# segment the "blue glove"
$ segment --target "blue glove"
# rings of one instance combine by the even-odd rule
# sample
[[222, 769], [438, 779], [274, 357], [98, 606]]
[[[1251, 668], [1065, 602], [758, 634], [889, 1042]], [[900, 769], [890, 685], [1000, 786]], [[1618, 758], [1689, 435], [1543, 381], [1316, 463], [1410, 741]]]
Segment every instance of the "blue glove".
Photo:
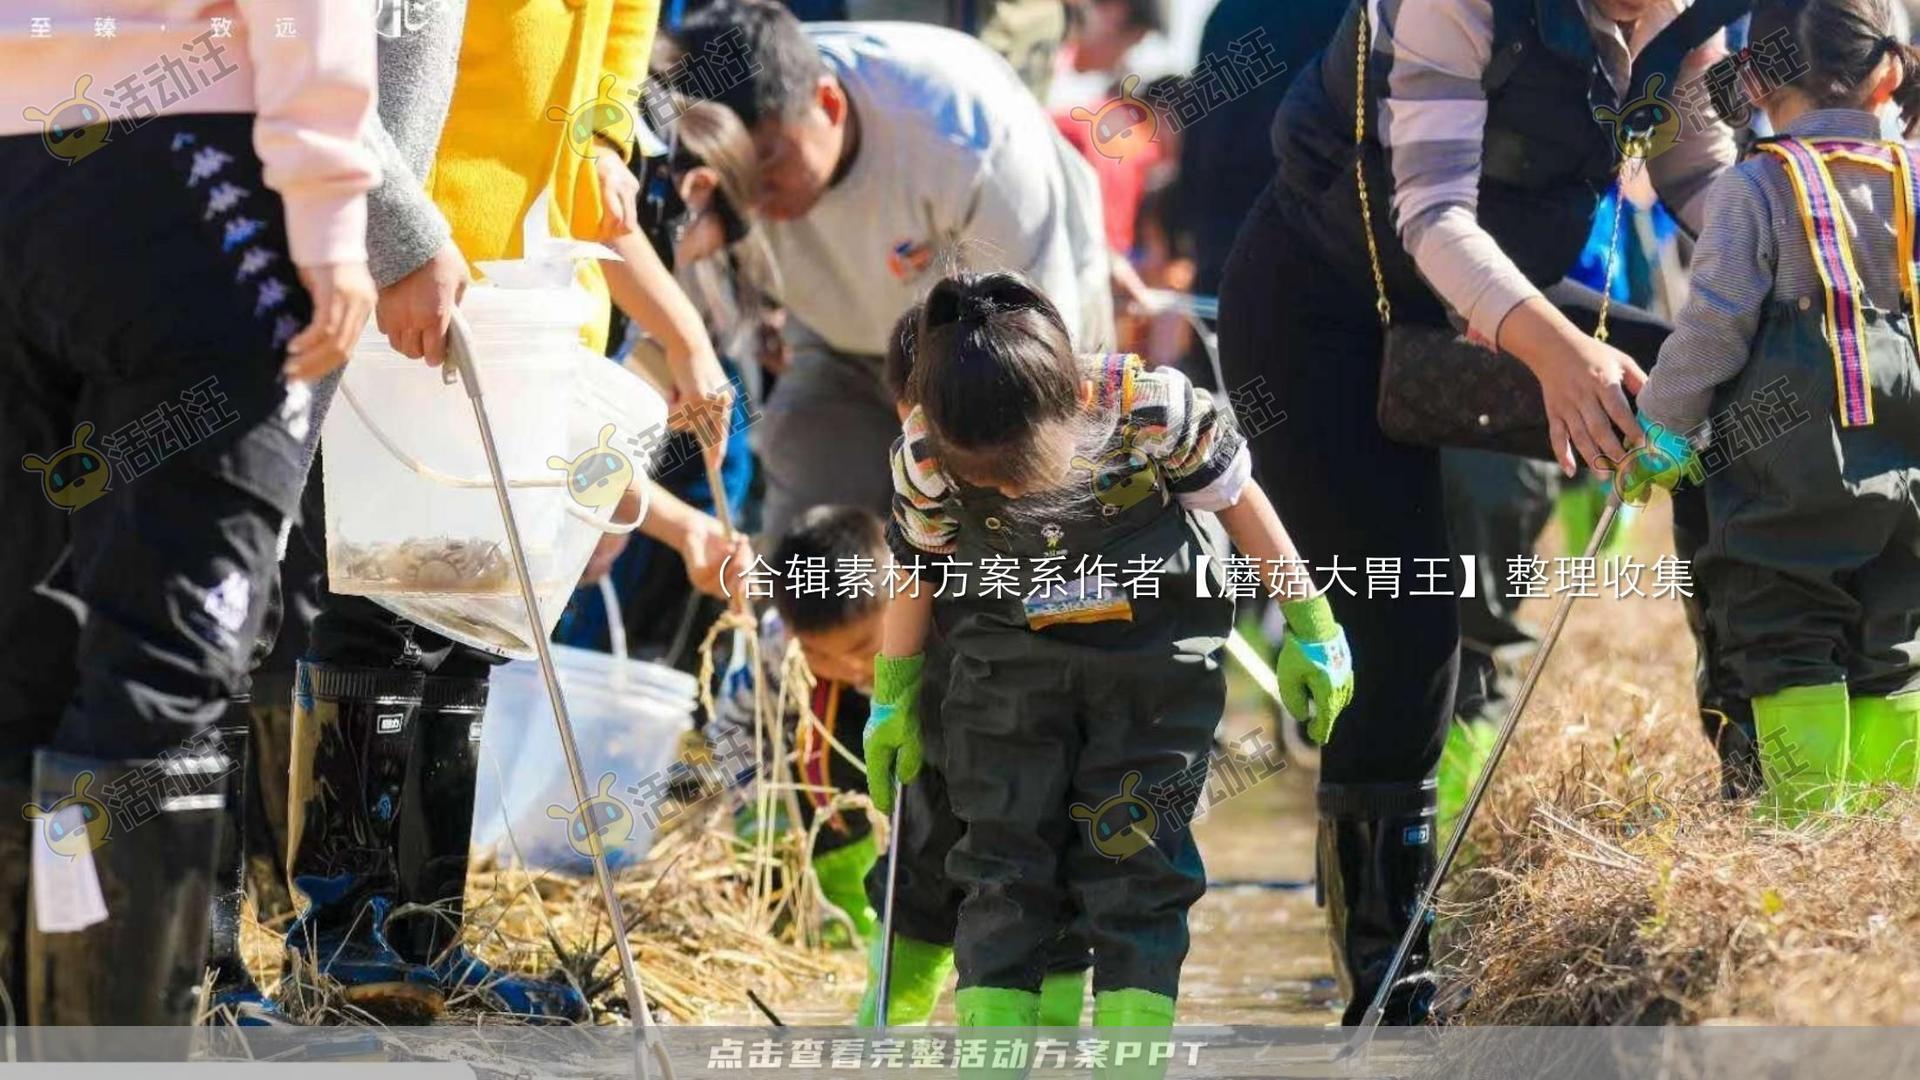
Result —
[[1704, 470], [1690, 442], [1682, 435], [1657, 423], [1642, 415], [1639, 419], [1646, 440], [1644, 444], [1631, 450], [1614, 477], [1614, 484], [1624, 502], [1634, 505], [1644, 505], [1655, 486], [1671, 491], [1683, 480], [1698, 484], [1704, 482]]

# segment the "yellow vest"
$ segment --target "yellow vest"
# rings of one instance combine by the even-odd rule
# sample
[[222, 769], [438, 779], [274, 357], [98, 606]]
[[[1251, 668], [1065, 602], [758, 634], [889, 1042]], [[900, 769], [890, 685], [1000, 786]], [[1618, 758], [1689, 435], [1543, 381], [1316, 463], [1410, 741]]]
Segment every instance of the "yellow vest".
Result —
[[[451, 225], [452, 238], [470, 262], [520, 257], [522, 220], [542, 191], [551, 188], [550, 223], [554, 235], [595, 239], [601, 224], [599, 187], [591, 159], [594, 140], [572, 137], [600, 126], [623, 144], [631, 141], [635, 93], [646, 74], [661, 0], [474, 0], [469, 4], [451, 105], [425, 189]], [[581, 282], [600, 299], [598, 317], [581, 330], [588, 347], [604, 349], [608, 308], [606, 284], [597, 264], [589, 263], [581, 274]]]

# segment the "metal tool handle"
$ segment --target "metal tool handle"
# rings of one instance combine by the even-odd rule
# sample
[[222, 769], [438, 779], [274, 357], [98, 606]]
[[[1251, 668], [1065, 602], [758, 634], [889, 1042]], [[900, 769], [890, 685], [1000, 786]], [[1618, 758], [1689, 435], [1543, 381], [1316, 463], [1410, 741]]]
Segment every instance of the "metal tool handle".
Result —
[[[1578, 592], [1570, 591], [1562, 595], [1519, 690], [1509, 708], [1490, 753], [1455, 822], [1450, 837], [1425, 885], [1403, 936], [1362, 1021], [1343, 1054], [1351, 1055], [1365, 1049], [1380, 1026], [1389, 995], [1432, 909], [1434, 899], [1458, 853], [1476, 811], [1505, 752], [1565, 626]], [[1622, 501], [1618, 490], [1611, 493], [1582, 558], [1583, 563], [1593, 560], [1609, 536]]]
[[[472, 352], [471, 330], [462, 314], [456, 309], [449, 329], [447, 355], [461, 379], [471, 403], [506, 533], [511, 557], [547, 690], [568, 772], [579, 804], [585, 808], [594, 794], [587, 781], [568, 712], [538, 608], [538, 602], [483, 397], [482, 386]], [[589, 845], [596, 878], [609, 917], [630, 1011], [639, 1025], [642, 1042], [652, 1045], [668, 1080], [675, 1075], [664, 1047], [652, 1042], [654, 1023], [627, 936], [627, 925], [598, 833], [588, 829]], [[636, 1073], [644, 1080], [650, 1076], [643, 1052], [636, 1046], [635, 1059]]]
[[896, 885], [898, 876], [899, 842], [904, 807], [903, 786], [896, 775], [893, 784], [893, 801], [890, 819], [887, 855], [888, 865], [882, 916], [882, 939], [876, 996], [876, 1024], [883, 1029], [888, 1026], [891, 991], [892, 958], [894, 939], [893, 929]]

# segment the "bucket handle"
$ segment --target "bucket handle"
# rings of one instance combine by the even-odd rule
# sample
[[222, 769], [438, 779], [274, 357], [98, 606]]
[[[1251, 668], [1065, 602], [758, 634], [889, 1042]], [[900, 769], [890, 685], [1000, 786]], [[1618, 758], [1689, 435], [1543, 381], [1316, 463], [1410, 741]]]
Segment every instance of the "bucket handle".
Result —
[[[344, 378], [337, 390], [379, 444], [397, 461], [423, 478], [442, 486], [454, 488], [493, 488], [493, 483], [490, 477], [459, 477], [436, 468], [407, 453], [379, 426], [359, 401]], [[650, 508], [650, 484], [641, 484], [641, 502], [639, 511], [631, 522], [617, 522], [595, 516], [570, 499], [566, 508], [569, 515], [603, 533], [610, 534], [625, 534], [633, 532], [645, 518]], [[541, 488], [565, 486], [568, 482], [567, 474], [561, 473], [555, 477], [546, 476], [509, 478], [506, 482], [509, 488]]]
[[608, 622], [610, 651], [614, 659], [612, 674], [612, 685], [616, 693], [624, 693], [627, 681], [626, 665], [629, 661], [628, 646], [622, 610], [617, 591], [613, 584], [610, 574], [601, 578], [598, 584]]
[[[458, 477], [435, 468], [414, 457], [399, 447], [377, 423], [362, 405], [346, 380], [342, 378], [338, 391], [376, 440], [394, 458], [409, 469], [424, 478], [442, 486], [457, 488], [493, 488], [491, 477]], [[534, 488], [563, 486], [567, 481], [565, 473], [553, 478], [543, 473], [538, 478], [520, 477], [506, 480], [509, 488]]]

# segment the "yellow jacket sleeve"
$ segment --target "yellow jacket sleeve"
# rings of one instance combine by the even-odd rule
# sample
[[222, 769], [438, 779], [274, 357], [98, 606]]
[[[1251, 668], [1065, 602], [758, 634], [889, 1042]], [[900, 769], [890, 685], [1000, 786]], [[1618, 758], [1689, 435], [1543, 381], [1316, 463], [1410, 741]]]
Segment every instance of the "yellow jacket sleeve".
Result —
[[[600, 73], [614, 77], [614, 96], [638, 117], [641, 87], [647, 75], [660, 16], [660, 0], [613, 0]], [[630, 131], [620, 147], [630, 161], [633, 148]]]

